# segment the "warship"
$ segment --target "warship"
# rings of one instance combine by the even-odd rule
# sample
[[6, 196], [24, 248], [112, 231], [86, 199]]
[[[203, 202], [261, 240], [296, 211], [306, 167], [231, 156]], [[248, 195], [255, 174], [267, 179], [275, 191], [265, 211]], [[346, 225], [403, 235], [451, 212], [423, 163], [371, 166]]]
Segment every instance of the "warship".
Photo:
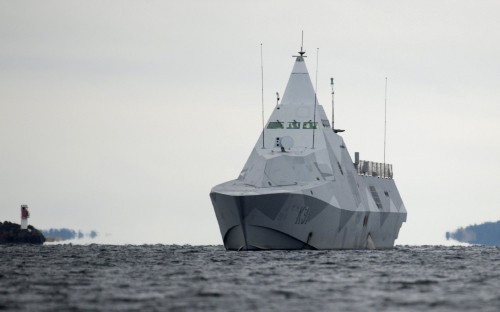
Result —
[[[334, 129], [332, 115], [332, 127], [323, 108], [319, 103], [305, 63], [305, 53], [302, 48], [295, 59], [292, 71], [282, 98], [273, 111], [239, 176], [235, 179], [212, 187], [210, 195], [226, 250], [254, 250], [341, 249], [385, 249], [393, 247], [402, 224], [407, 219], [407, 212], [393, 178], [393, 170], [390, 164], [361, 160], [357, 151], [353, 162], [342, 137], [338, 134], [344, 130]], [[333, 99], [333, 82], [332, 78], [332, 103]]]

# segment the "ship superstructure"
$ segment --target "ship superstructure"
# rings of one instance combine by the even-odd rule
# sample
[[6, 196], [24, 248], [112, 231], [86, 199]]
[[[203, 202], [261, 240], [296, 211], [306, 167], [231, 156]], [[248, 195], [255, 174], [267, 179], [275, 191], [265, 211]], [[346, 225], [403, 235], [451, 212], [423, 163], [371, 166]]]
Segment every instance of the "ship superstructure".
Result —
[[401, 226], [406, 220], [407, 213], [393, 178], [392, 165], [360, 160], [358, 152], [353, 163], [342, 137], [333, 130], [323, 108], [318, 102], [301, 50], [295, 60], [293, 69], [280, 104], [275, 107], [267, 123], [238, 178], [213, 187], [210, 194], [219, 225], [225, 249], [232, 250], [293, 249], [339, 249], [392, 248]]

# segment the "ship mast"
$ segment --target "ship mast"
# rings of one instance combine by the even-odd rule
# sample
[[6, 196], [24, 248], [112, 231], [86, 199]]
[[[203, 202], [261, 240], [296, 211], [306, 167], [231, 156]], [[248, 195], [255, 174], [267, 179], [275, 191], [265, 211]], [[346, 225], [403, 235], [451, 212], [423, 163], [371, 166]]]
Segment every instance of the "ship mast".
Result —
[[262, 42], [260, 46], [261, 62], [261, 96], [262, 116], [262, 147], [264, 150], [265, 146], [265, 130], [264, 111], [264, 82], [263, 63], [263, 55]]
[[334, 78], [330, 78], [331, 93], [332, 97], [332, 130], [335, 131], [334, 124]]
[[317, 48], [317, 60], [316, 69], [315, 84], [315, 88], [314, 92], [315, 96], [313, 120], [313, 142], [312, 147], [314, 150], [315, 144], [315, 139], [316, 121], [316, 117], [317, 99], [317, 82], [318, 72], [319, 54], [319, 48]]
[[387, 77], [385, 77], [385, 91], [384, 110], [384, 151], [383, 155], [384, 171], [384, 175], [385, 173], [386, 155], [386, 143], [387, 117]]

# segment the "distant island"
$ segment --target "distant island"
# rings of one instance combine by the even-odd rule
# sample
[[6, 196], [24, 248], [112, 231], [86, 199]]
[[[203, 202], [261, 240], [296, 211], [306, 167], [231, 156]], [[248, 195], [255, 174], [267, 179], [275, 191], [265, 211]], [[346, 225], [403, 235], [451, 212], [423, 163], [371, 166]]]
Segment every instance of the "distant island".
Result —
[[471, 225], [464, 228], [462, 227], [458, 229], [453, 232], [446, 232], [446, 239], [448, 240], [452, 239], [457, 241], [466, 243], [486, 245], [495, 246], [500, 246], [500, 221], [495, 222], [488, 222], [477, 225]]
[[4, 222], [0, 222], [0, 244], [43, 244], [46, 240], [42, 232], [38, 230], [34, 227], [28, 224], [27, 229], [21, 229], [21, 225], [6, 221]]
[[82, 232], [81, 230], [76, 231], [72, 229], [64, 228], [56, 229], [52, 228], [47, 230], [41, 230], [46, 237], [48, 242], [63, 241], [65, 240], [80, 239], [87, 237], [93, 239], [98, 236], [97, 232], [93, 230], [87, 233]]

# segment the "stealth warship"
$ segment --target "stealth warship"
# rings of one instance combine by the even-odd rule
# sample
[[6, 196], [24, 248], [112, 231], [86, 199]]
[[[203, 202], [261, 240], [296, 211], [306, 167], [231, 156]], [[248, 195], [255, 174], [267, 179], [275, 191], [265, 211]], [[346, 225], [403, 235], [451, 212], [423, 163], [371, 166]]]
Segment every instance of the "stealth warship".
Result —
[[339, 132], [331, 126], [323, 108], [318, 102], [305, 62], [305, 56], [302, 48], [295, 60], [293, 68], [281, 102], [274, 109], [269, 119], [238, 178], [218, 185], [212, 188], [210, 195], [219, 225], [225, 249], [231, 250], [306, 249], [382, 249], [393, 247], [402, 223], [406, 221], [407, 213], [393, 178], [392, 165], [360, 160], [357, 152], [354, 163]]

